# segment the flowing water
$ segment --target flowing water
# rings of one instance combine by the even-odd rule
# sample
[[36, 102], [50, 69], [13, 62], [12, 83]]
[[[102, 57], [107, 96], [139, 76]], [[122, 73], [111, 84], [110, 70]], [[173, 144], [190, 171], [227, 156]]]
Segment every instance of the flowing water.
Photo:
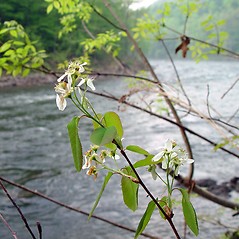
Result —
[[[77, 174], [74, 168], [66, 129], [66, 125], [77, 112], [69, 102], [67, 109], [63, 113], [57, 110], [55, 103], [54, 85], [46, 85], [48, 86], [8, 88], [0, 89], [0, 175], [6, 178], [49, 196], [69, 205], [89, 212], [98, 193], [103, 179], [102, 175], [95, 181], [83, 172]], [[69, 239], [133, 238], [133, 234], [93, 218], [89, 223], [85, 215], [75, 213], [29, 193], [5, 184], [11, 195], [21, 208], [34, 231], [36, 221], [40, 221], [43, 228], [43, 238], [52, 239]], [[201, 102], [205, 103], [208, 92], [207, 83], [210, 90], [209, 99], [215, 109], [227, 120], [238, 107], [238, 101], [239, 83], [222, 100], [221, 97], [237, 78], [239, 73], [238, 62], [210, 62], [197, 64], [185, 61], [176, 63], [186, 91], [201, 111], [207, 114], [207, 107], [201, 106]], [[171, 138], [182, 144], [178, 128], [164, 121], [131, 108], [120, 107], [125, 109], [118, 112], [122, 119], [125, 132], [124, 137], [124, 145], [131, 144], [137, 144], [154, 153], [162, 146], [167, 138]], [[195, 165], [195, 178], [198, 179], [210, 177], [221, 182], [230, 180], [233, 176], [238, 176], [239, 165], [237, 159], [220, 151], [214, 153], [211, 145], [195, 136], [189, 135], [194, 153]], [[118, 176], [114, 176], [105, 191], [95, 214], [126, 226], [136, 228], [149, 200], [146, 194], [140, 188], [139, 210], [133, 213], [123, 205]], [[229, 226], [238, 226], [238, 218], [230, 216], [234, 213], [228, 209], [223, 209], [219, 206], [200, 197], [193, 196], [192, 200], [199, 217], [205, 219], [199, 221], [200, 231], [199, 238], [218, 238], [226, 229], [218, 224], [217, 220]], [[17, 234], [19, 239], [31, 238], [24, 226], [15, 209], [4, 194], [0, 190], [0, 212]], [[124, 94], [127, 90], [125, 80], [109, 78], [94, 82], [98, 91], [105, 91], [117, 96]], [[155, 213], [145, 232], [165, 238], [174, 238], [168, 224]], [[213, 140], [218, 140], [213, 129], [209, 128], [207, 123], [201, 121], [198, 117], [188, 116], [183, 121], [188, 127]], [[179, 87], [175, 80], [175, 74], [170, 63], [166, 62], [153, 62], [156, 71], [163, 82]], [[117, 111], [120, 104], [97, 96], [88, 96], [98, 112], [105, 112], [111, 110]], [[80, 135], [84, 149], [87, 150], [90, 144], [88, 139], [92, 129], [90, 121], [82, 120], [80, 127]], [[153, 181], [145, 170], [141, 170], [142, 177], [154, 194], [162, 194], [164, 188], [160, 181]], [[175, 223], [180, 233], [183, 233], [183, 225], [182, 216], [179, 205], [175, 210]], [[13, 237], [5, 225], [0, 220], [0, 239], [9, 239]], [[238, 114], [231, 122], [238, 126]], [[230, 200], [238, 199], [238, 194], [233, 193]], [[194, 238], [190, 233], [188, 238]], [[185, 167], [182, 173], [187, 172]]]

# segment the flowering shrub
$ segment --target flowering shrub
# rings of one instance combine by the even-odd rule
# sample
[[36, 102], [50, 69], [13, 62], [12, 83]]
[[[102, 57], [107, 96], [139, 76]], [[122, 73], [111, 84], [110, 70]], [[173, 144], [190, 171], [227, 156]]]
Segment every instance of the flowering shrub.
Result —
[[[185, 163], [190, 164], [194, 162], [194, 159], [189, 159], [184, 149], [180, 147], [173, 140], [168, 140], [158, 154], [154, 155], [142, 148], [136, 145], [130, 145], [125, 148], [122, 143], [123, 129], [121, 121], [118, 115], [114, 112], [106, 112], [103, 116], [96, 111], [86, 96], [88, 88], [95, 90], [92, 77], [82, 77], [86, 63], [80, 64], [78, 61], [70, 63], [65, 73], [58, 79], [55, 88], [56, 94], [56, 103], [59, 110], [64, 110], [67, 105], [66, 99], [70, 99], [80, 112], [80, 116], [75, 116], [67, 127], [76, 171], [87, 170], [86, 174], [92, 176], [96, 179], [100, 170], [104, 170], [108, 171], [101, 189], [90, 215], [91, 216], [97, 206], [103, 192], [111, 177], [115, 174], [121, 175], [121, 182], [123, 199], [127, 207], [134, 211], [138, 208], [138, 194], [139, 184], [147, 192], [151, 199], [145, 212], [138, 226], [135, 236], [136, 239], [143, 231], [147, 225], [156, 207], [158, 208], [161, 216], [169, 222], [177, 238], [180, 238], [176, 229], [172, 221], [173, 213], [172, 194], [175, 189], [179, 190], [182, 195], [182, 206], [186, 223], [195, 235], [198, 235], [198, 227], [196, 214], [190, 201], [188, 193], [185, 189], [177, 188], [173, 188], [174, 177], [178, 176], [180, 167]], [[140, 167], [147, 167], [153, 178], [162, 180], [167, 188], [167, 195], [160, 199], [153, 196], [135, 169]], [[93, 144], [87, 152], [83, 155], [81, 143], [78, 131], [78, 123], [83, 116], [93, 121], [93, 130], [90, 139]], [[107, 164], [107, 158], [120, 159], [118, 153], [122, 155], [124, 159], [128, 162], [129, 166], [122, 168], [118, 168], [116, 163], [116, 168], [113, 168]], [[145, 158], [132, 164], [126, 152], [127, 150], [144, 156]], [[156, 166], [161, 165], [166, 173], [166, 181], [158, 174]]]

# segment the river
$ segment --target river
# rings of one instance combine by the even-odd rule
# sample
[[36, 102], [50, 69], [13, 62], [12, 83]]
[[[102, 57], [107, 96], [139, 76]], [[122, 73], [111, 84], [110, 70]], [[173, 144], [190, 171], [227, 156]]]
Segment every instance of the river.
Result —
[[[22, 87], [0, 89], [0, 175], [6, 178], [49, 196], [69, 205], [86, 211], [90, 210], [102, 184], [102, 175], [95, 181], [83, 172], [77, 174], [74, 168], [67, 134], [66, 125], [77, 112], [70, 102], [64, 112], [58, 111], [55, 102], [54, 84], [42, 86]], [[84, 239], [133, 238], [133, 234], [131, 233], [95, 219], [88, 222], [86, 216], [73, 212], [19, 189], [5, 184], [10, 193], [22, 210], [31, 226], [35, 228], [36, 221], [40, 221], [43, 229], [43, 238], [52, 239]], [[221, 100], [223, 94], [233, 83], [238, 78], [239, 70], [237, 62], [206, 62], [197, 64], [187, 61], [175, 62], [186, 91], [200, 110], [206, 113], [205, 105], [201, 106], [206, 100], [208, 92], [207, 83], [210, 87], [209, 99], [215, 109], [227, 120], [238, 107], [238, 102], [239, 83]], [[158, 148], [163, 145], [167, 138], [175, 139], [180, 145], [182, 142], [178, 128], [164, 121], [131, 108], [120, 107], [121, 111], [117, 111], [119, 107], [119, 103], [96, 96], [89, 95], [90, 100], [99, 112], [114, 110], [121, 116], [124, 129], [124, 145], [131, 144], [138, 144], [151, 152], [156, 153]], [[229, 181], [233, 176], [238, 176], [239, 164], [237, 159], [220, 151], [214, 152], [212, 147], [206, 142], [194, 136], [189, 135], [194, 153], [196, 179], [209, 178], [216, 179], [220, 182]], [[140, 188], [139, 210], [133, 213], [124, 206], [120, 190], [119, 176], [114, 176], [105, 191], [95, 214], [129, 227], [136, 228], [149, 200]], [[218, 238], [227, 230], [217, 222], [233, 227], [238, 226], [238, 217], [230, 217], [233, 213], [230, 209], [225, 209], [193, 194], [192, 200], [199, 217], [200, 234], [198, 238]], [[20, 239], [26, 239], [30, 237], [16, 211], [2, 191], [0, 191], [0, 212], [9, 223]], [[106, 78], [95, 82], [96, 89], [100, 92], [103, 90], [119, 97], [127, 91], [125, 81], [121, 79]], [[165, 239], [174, 237], [167, 223], [154, 213], [152, 220], [145, 231], [151, 234]], [[187, 116], [183, 121], [190, 128], [213, 140], [217, 140], [214, 130], [208, 127], [207, 123], [194, 116]], [[162, 81], [178, 87], [171, 63], [166, 61], [152, 62], [157, 73]], [[90, 122], [83, 120], [80, 126], [80, 135], [84, 149], [87, 150], [90, 144], [88, 139], [92, 128]], [[153, 181], [145, 171], [141, 170], [142, 177], [153, 192], [162, 194], [164, 188], [160, 181]], [[179, 205], [175, 210], [175, 224], [181, 234], [183, 231], [183, 224]], [[0, 239], [11, 239], [12, 235], [0, 220]], [[238, 113], [231, 123], [238, 125], [239, 119]], [[233, 193], [230, 199], [238, 201], [238, 193]], [[121, 156], [121, 164], [125, 164]], [[194, 238], [191, 234], [186, 238]], [[186, 173], [186, 169], [181, 172]]]

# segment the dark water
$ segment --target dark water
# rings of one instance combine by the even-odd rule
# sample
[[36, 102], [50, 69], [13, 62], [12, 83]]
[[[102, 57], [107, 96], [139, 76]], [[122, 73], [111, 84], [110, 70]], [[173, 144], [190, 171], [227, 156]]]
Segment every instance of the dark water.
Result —
[[[102, 184], [103, 174], [95, 181], [83, 172], [79, 174], [75, 172], [66, 130], [66, 125], [77, 112], [71, 105], [62, 113], [56, 109], [54, 87], [50, 85], [41, 87], [0, 89], [0, 175], [6, 178], [54, 198], [62, 202], [86, 211], [90, 210]], [[35, 228], [36, 220], [42, 223], [44, 239], [62, 239], [133, 238], [133, 234], [100, 221], [93, 219], [88, 223], [86, 216], [69, 211], [50, 202], [19, 189], [7, 185], [9, 191], [23, 211], [31, 226]], [[220, 98], [236, 79], [239, 74], [238, 62], [214, 62], [195, 64], [191, 62], [177, 62], [177, 66], [182, 77], [182, 81], [189, 96], [193, 98], [194, 106], [206, 114], [208, 109], [200, 103], [205, 103], [207, 95], [207, 83], [210, 87], [210, 100], [214, 108], [227, 120], [238, 107], [239, 84], [235, 86], [223, 100]], [[137, 144], [155, 153], [168, 137], [173, 139], [182, 144], [178, 128], [164, 121], [128, 107], [122, 111], [118, 112], [122, 119], [125, 132], [124, 138], [124, 144]], [[212, 147], [205, 142], [193, 136], [189, 135], [194, 152], [195, 164], [195, 179], [211, 177], [222, 182], [237, 176], [239, 168], [238, 159], [221, 152], [214, 153]], [[120, 190], [119, 177], [115, 176], [109, 184], [95, 213], [95, 214], [135, 229], [149, 200], [141, 189], [140, 191], [140, 208], [135, 213], [130, 212], [123, 204]], [[200, 220], [200, 234], [198, 238], [218, 238], [226, 229], [214, 222], [218, 220], [228, 226], [238, 226], [238, 219], [230, 216], [234, 213], [199, 197], [193, 196], [192, 200], [199, 217], [207, 220]], [[19, 239], [25, 239], [30, 238], [15, 209], [4, 195], [0, 191], [0, 212], [17, 233]], [[126, 85], [124, 81], [119, 79], [105, 79], [95, 83], [98, 92], [104, 90], [119, 97], [126, 92]], [[193, 116], [187, 116], [183, 120], [188, 127], [213, 140], [218, 140], [217, 134], [208, 124]], [[166, 238], [174, 238], [167, 224], [155, 213], [146, 231], [151, 234]], [[155, 69], [163, 82], [172, 84], [174, 88], [178, 88], [171, 65], [167, 62], [154, 62]], [[89, 96], [96, 109], [101, 112], [118, 109], [119, 103], [95, 96]], [[83, 120], [80, 126], [80, 136], [85, 150], [89, 148], [90, 143], [88, 139], [91, 131], [91, 123]], [[148, 174], [141, 170], [142, 176], [154, 194], [162, 194], [164, 187], [160, 181], [152, 181]], [[183, 231], [183, 223], [179, 206], [175, 210], [175, 223], [180, 233]], [[9, 239], [13, 237], [0, 220], [0, 239]], [[231, 195], [231, 200], [238, 200], [238, 193]], [[238, 125], [238, 114], [231, 123]], [[186, 174], [186, 167], [181, 173]], [[120, 164], [125, 165], [122, 158]], [[187, 238], [194, 238], [190, 234]]]

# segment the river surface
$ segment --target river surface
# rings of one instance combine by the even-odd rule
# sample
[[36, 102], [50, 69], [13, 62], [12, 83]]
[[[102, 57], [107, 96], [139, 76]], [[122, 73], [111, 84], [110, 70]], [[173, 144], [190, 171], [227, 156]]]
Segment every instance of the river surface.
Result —
[[[45, 86], [9, 88], [0, 89], [0, 175], [8, 179], [42, 193], [66, 204], [89, 212], [102, 184], [103, 172], [96, 181], [83, 172], [77, 174], [74, 168], [67, 134], [66, 125], [77, 112], [70, 102], [64, 112], [58, 111], [55, 102], [54, 84]], [[36, 221], [40, 221], [43, 228], [43, 239], [98, 239], [119, 238], [129, 239], [135, 237], [131, 233], [95, 219], [88, 222], [86, 216], [58, 206], [42, 198], [33, 195], [20, 189], [5, 184], [11, 195], [21, 208], [34, 231]], [[192, 62], [175, 62], [186, 91], [201, 111], [208, 113], [205, 104], [208, 92], [208, 83], [210, 91], [209, 99], [216, 111], [223, 115], [223, 120], [228, 120], [238, 108], [239, 83], [221, 100], [223, 94], [239, 76], [238, 62], [207, 62], [196, 64]], [[88, 96], [98, 112], [116, 110], [121, 117], [124, 128], [124, 145], [131, 144], [138, 144], [153, 153], [157, 153], [157, 149], [161, 147], [168, 138], [175, 139], [179, 144], [183, 144], [178, 128], [164, 121], [129, 107], [120, 107], [121, 111], [117, 111], [119, 107], [119, 103], [96, 96]], [[209, 178], [217, 179], [219, 183], [230, 180], [233, 176], [238, 176], [239, 164], [237, 159], [220, 151], [214, 152], [212, 146], [195, 136], [189, 135], [194, 153], [196, 179]], [[124, 206], [120, 189], [119, 176], [114, 176], [105, 191], [95, 214], [118, 223], [135, 229], [149, 200], [146, 194], [140, 188], [139, 210], [133, 213]], [[231, 217], [232, 212], [193, 194], [192, 200], [199, 217], [200, 234], [198, 238], [218, 238], [227, 230], [217, 222], [233, 227], [238, 226], [238, 217]], [[15, 209], [4, 194], [0, 190], [0, 212], [17, 234], [19, 239], [31, 239]], [[106, 78], [95, 82], [96, 89], [100, 92], [105, 91], [120, 97], [127, 92], [126, 82], [122, 79]], [[164, 221], [155, 213], [145, 232], [165, 239], [174, 237], [166, 221]], [[218, 138], [213, 129], [197, 117], [189, 116], [182, 120], [188, 127], [213, 140]], [[162, 61], [152, 62], [158, 75], [165, 84], [172, 84], [177, 88], [176, 77], [170, 62]], [[154, 194], [161, 195], [165, 189], [159, 180], [153, 181], [145, 170], [141, 170], [142, 177]], [[88, 139], [92, 128], [90, 122], [83, 120], [80, 125], [80, 135], [84, 150], [88, 149], [90, 143]], [[179, 206], [176, 206], [174, 220], [179, 232], [183, 232], [182, 214]], [[9, 239], [13, 237], [4, 224], [0, 220], [0, 239]], [[238, 115], [230, 122], [238, 126], [239, 119]], [[233, 193], [229, 199], [238, 201], [238, 194]], [[125, 165], [122, 156], [119, 164]], [[181, 173], [187, 173], [186, 167]], [[189, 233], [188, 238], [195, 238]]]

